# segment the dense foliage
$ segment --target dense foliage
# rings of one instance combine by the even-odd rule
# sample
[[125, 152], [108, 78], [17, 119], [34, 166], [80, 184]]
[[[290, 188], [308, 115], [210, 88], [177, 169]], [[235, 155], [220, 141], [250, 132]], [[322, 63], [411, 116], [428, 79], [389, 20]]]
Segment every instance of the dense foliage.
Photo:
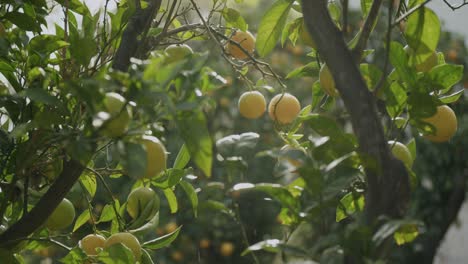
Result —
[[[440, 242], [464, 200], [465, 185], [464, 136], [467, 132], [463, 83], [467, 78], [462, 64], [466, 50], [462, 41], [443, 31], [437, 14], [418, 0], [385, 2], [379, 10], [380, 1], [361, 0], [361, 10], [350, 10], [339, 1], [330, 1], [327, 6], [330, 18], [341, 33], [367, 86], [365, 92], [372, 95], [387, 144], [380, 146], [382, 153], [393, 153], [413, 194], [409, 197], [390, 197], [406, 206], [399, 216], [384, 214], [369, 218], [369, 171], [379, 171], [383, 167], [376, 158], [364, 154], [352, 115], [341, 97], [344, 88], [320, 53], [325, 45], [312, 37], [301, 2], [290, 0], [262, 1], [157, 1], [104, 1], [104, 6], [94, 14], [79, 0], [3, 1], [0, 6], [0, 110], [0, 257], [8, 263], [35, 263], [46, 256], [65, 263], [136, 263], [287, 263], [292, 260], [308, 260], [323, 263], [372, 263], [379, 261], [432, 260]], [[440, 109], [445, 109], [447, 117], [439, 118]]]

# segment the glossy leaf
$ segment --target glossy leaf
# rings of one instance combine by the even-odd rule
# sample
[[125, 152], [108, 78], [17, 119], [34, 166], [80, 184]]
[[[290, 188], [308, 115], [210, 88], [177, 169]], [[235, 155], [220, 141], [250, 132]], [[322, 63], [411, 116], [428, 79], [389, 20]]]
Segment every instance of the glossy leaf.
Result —
[[166, 235], [160, 237], [153, 240], [148, 241], [142, 244], [142, 247], [148, 249], [156, 250], [161, 248], [166, 247], [172, 243], [177, 237], [182, 227], [183, 226], [179, 226], [177, 229], [170, 233]]

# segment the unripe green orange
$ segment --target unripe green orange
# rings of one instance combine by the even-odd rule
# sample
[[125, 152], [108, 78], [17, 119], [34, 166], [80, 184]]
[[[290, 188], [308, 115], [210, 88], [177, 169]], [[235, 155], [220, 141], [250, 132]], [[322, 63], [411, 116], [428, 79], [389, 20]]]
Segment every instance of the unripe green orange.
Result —
[[68, 199], [64, 198], [53, 212], [48, 218], [45, 224], [46, 227], [52, 230], [58, 230], [63, 229], [67, 227], [73, 223], [75, 216], [75, 209], [73, 205]]
[[192, 51], [191, 47], [186, 44], [172, 44], [174, 45], [169, 45], [165, 50], [165, 51], [167, 55], [165, 61], [165, 62], [170, 63], [176, 62], [181, 60], [188, 56], [188, 55], [193, 54], [193, 49]]
[[[130, 122], [131, 116], [131, 112], [129, 107], [125, 106], [127, 100], [121, 95], [117, 93], [112, 92], [106, 94], [104, 101], [104, 106], [106, 110], [110, 115], [110, 119], [103, 124], [102, 134], [109, 137], [118, 137], [124, 134], [127, 130]], [[122, 109], [124, 105], [126, 109]]]
[[338, 96], [339, 94], [338, 90], [336, 89], [335, 82], [331, 73], [329, 69], [326, 64], [324, 64], [321, 69], [319, 75], [319, 81], [322, 88], [327, 94], [333, 97]]
[[398, 159], [402, 161], [408, 168], [411, 168], [413, 164], [413, 158], [408, 148], [403, 144], [399, 142], [395, 141], [389, 141], [388, 143], [393, 155]]
[[96, 249], [99, 248], [104, 248], [104, 243], [105, 245], [106, 240], [103, 236], [96, 234], [89, 234], [80, 240], [79, 245], [79, 246], [88, 256], [92, 256], [97, 255], [97, 253]]
[[[231, 40], [238, 43], [242, 48], [246, 50], [248, 54], [253, 54], [253, 52], [255, 48], [255, 38], [250, 32], [246, 31], [247, 32], [241, 31], [236, 31], [232, 37], [231, 36]], [[227, 42], [226, 49], [227, 53], [231, 55], [233, 57], [241, 60], [245, 59], [249, 57], [244, 51], [234, 44], [229, 41]]]
[[166, 169], [167, 155], [166, 150], [164, 146], [159, 139], [153, 136], [143, 135], [139, 142], [143, 143], [146, 149], [147, 157], [147, 164], [145, 173], [142, 178], [153, 178], [159, 176], [161, 172], [162, 172]]
[[278, 122], [281, 124], [288, 124], [294, 121], [301, 109], [300, 103], [296, 97], [288, 93], [284, 93], [276, 95], [272, 98], [269, 104], [269, 115], [273, 120]]
[[435, 129], [434, 134], [432, 135], [427, 135], [424, 137], [431, 141], [436, 142], [445, 142], [450, 140], [455, 134], [457, 130], [457, 118], [453, 110], [449, 107], [445, 105], [437, 107], [436, 113], [431, 117], [421, 120], [432, 125]]
[[159, 197], [157, 195], [151, 188], [145, 187], [139, 187], [141, 188], [134, 189], [129, 195], [127, 199], [127, 203], [126, 208], [130, 216], [134, 219], [138, 218], [140, 214], [144, 211], [147, 206], [151, 203], [151, 208], [149, 208], [150, 212], [151, 212], [146, 219], [146, 220], [150, 219], [159, 211], [160, 203]]
[[130, 233], [126, 232], [120, 232], [122, 233], [118, 233], [114, 234], [107, 239], [104, 245], [104, 248], [107, 248], [115, 244], [120, 243], [124, 245], [130, 249], [133, 253], [136, 261], [140, 260], [142, 252], [141, 251], [141, 246], [138, 240], [135, 236]]
[[246, 92], [241, 95], [239, 99], [238, 106], [239, 111], [241, 115], [245, 117], [245, 118], [254, 119], [258, 118], [263, 115], [266, 110], [266, 101], [264, 97], [260, 92], [256, 91], [249, 91], [251, 92]]

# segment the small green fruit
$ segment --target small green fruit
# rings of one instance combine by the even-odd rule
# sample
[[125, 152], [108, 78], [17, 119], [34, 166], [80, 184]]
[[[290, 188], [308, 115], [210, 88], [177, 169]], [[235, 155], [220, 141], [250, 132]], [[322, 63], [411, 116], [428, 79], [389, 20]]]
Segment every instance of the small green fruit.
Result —
[[[129, 215], [134, 219], [139, 218], [140, 214], [144, 212], [145, 209], [150, 211], [150, 212], [145, 220], [149, 220], [159, 211], [160, 203], [159, 197], [157, 195], [151, 188], [145, 187], [139, 187], [141, 188], [134, 189], [129, 195], [127, 199], [127, 204], [126, 208]], [[146, 209], [149, 205], [151, 208]]]
[[165, 62], [169, 63], [173, 63], [181, 60], [188, 56], [188, 55], [193, 54], [193, 50], [188, 45], [184, 44], [174, 44], [169, 46], [165, 49], [165, 53], [167, 54]]
[[103, 128], [102, 133], [104, 136], [113, 137], [111, 138], [122, 136], [127, 130], [130, 122], [131, 116], [131, 112], [129, 107], [127, 106], [122, 110], [126, 103], [126, 99], [118, 93], [111, 92], [106, 94], [104, 101], [104, 106], [106, 110], [110, 115], [110, 119], [103, 124]]
[[75, 209], [72, 203], [67, 199], [63, 199], [47, 220], [45, 224], [46, 227], [52, 230], [58, 230], [63, 229], [67, 227], [73, 223], [75, 216]]
[[388, 143], [393, 155], [398, 159], [402, 161], [408, 168], [411, 168], [413, 164], [413, 158], [408, 148], [403, 144], [399, 142], [393, 141], [389, 141]]

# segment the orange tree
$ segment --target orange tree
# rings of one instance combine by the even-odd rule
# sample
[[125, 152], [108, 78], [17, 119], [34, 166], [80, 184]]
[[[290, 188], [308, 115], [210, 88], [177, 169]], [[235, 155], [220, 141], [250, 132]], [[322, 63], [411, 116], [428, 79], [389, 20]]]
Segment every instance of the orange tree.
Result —
[[[1, 214], [0, 255], [10, 263], [21, 263], [25, 252], [53, 245], [64, 250], [62, 262], [150, 263], [159, 256], [151, 253], [174, 242], [180, 233], [196, 236], [196, 223], [204, 223], [210, 228], [234, 223], [231, 241], [216, 241], [216, 249], [209, 239], [201, 238], [199, 245], [204, 258], [215, 263], [222, 261], [263, 263], [272, 259], [262, 251], [275, 253], [278, 259], [297, 258], [352, 263], [390, 259], [395, 246], [412, 242], [423, 229], [423, 222], [407, 213], [411, 190], [419, 187], [418, 180], [410, 165], [416, 156], [416, 138], [438, 138], [439, 128], [443, 128], [443, 142], [450, 141], [457, 128], [456, 113], [449, 118], [439, 118], [437, 108], [458, 101], [463, 91], [455, 86], [463, 78], [463, 67], [445, 62], [443, 54], [437, 52], [441, 28], [436, 13], [424, 5], [429, 1], [361, 1], [362, 24], [355, 30], [347, 2], [277, 0], [270, 3], [261, 20], [250, 22], [228, 1], [120, 1], [114, 11], [106, 0], [102, 11], [92, 14], [80, 0], [50, 1], [2, 1], [0, 39], [2, 86], [1, 105]], [[276, 98], [268, 107], [270, 119], [262, 114], [267, 105], [250, 104], [250, 108], [261, 107], [248, 122], [240, 118], [225, 124], [225, 118], [237, 117], [229, 107], [229, 96], [241, 93], [225, 91], [234, 78], [234, 83]], [[285, 75], [264, 59], [283, 46], [299, 55], [305, 65], [292, 65]], [[187, 205], [191, 207], [190, 218], [183, 212], [185, 229], [169, 224], [165, 235], [155, 231], [162, 222]], [[63, 22], [56, 23], [54, 30], [42, 31], [54, 5], [63, 11]], [[67, 226], [73, 209], [69, 201], [63, 214], [60, 204], [78, 192], [86, 205], [80, 206], [75, 199], [76, 215], [72, 226]], [[151, 196], [127, 208], [126, 197], [144, 186]], [[247, 204], [265, 196], [275, 203], [268, 212]], [[391, 147], [406, 141], [405, 164], [392, 155]], [[192, 262], [197, 254], [185, 256], [178, 250], [172, 250], [172, 261]], [[266, 215], [275, 219], [262, 227], [246, 225]], [[275, 164], [282, 173], [281, 179], [268, 178]], [[230, 220], [212, 218], [212, 211], [220, 212]], [[96, 243], [77, 242], [84, 237], [97, 237]], [[114, 182], [122, 179], [130, 188], [118, 188]], [[314, 242], [293, 245], [301, 236]], [[301, 82], [302, 77], [314, 77], [315, 83]], [[310, 46], [305, 54], [294, 47], [304, 48], [301, 42]], [[97, 208], [95, 197], [106, 203], [102, 208]], [[229, 108], [230, 114], [223, 113], [222, 106]], [[312, 227], [303, 233], [305, 223]], [[246, 177], [254, 172], [258, 177]]]

